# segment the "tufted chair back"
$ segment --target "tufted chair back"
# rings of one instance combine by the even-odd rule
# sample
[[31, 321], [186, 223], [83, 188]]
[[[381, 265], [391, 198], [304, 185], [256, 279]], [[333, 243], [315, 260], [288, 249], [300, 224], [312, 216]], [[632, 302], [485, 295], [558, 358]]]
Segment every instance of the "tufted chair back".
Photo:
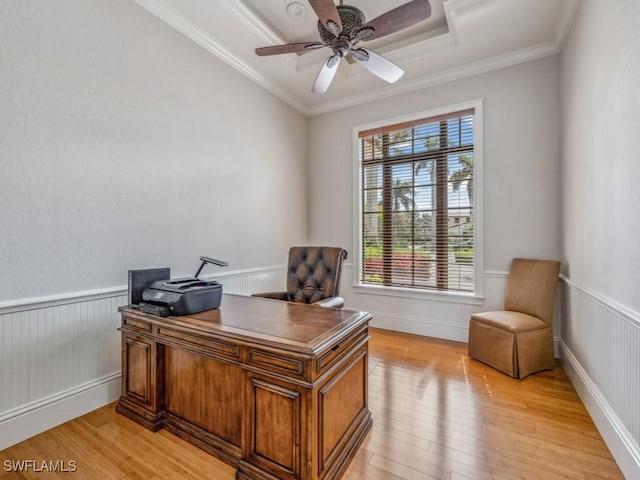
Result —
[[343, 260], [347, 259], [347, 251], [339, 247], [295, 246], [290, 248], [289, 252], [287, 282], [287, 293], [289, 301], [311, 304], [321, 300], [339, 295]]
[[255, 293], [251, 296], [277, 300], [309, 304], [315, 307], [334, 308], [342, 308], [345, 300], [339, 295], [343, 261], [347, 258], [347, 251], [339, 247], [295, 246], [290, 248], [289, 253], [286, 291], [280, 291]]

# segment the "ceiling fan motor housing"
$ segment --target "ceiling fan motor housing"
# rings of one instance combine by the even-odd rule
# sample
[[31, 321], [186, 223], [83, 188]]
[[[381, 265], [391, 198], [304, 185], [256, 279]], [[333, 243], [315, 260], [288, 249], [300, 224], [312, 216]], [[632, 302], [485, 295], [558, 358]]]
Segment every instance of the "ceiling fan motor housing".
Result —
[[341, 59], [347, 55], [375, 75], [388, 83], [394, 83], [405, 73], [402, 69], [384, 57], [369, 49], [357, 47], [359, 43], [386, 36], [407, 28], [429, 17], [431, 13], [430, 0], [413, 0], [379, 15], [367, 23], [364, 14], [358, 8], [347, 5], [335, 5], [335, 0], [308, 0], [318, 19], [318, 30], [321, 41], [300, 42], [257, 48], [255, 53], [259, 56], [298, 53], [304, 53], [311, 50], [324, 47], [332, 48], [333, 54], [323, 62], [312, 88], [312, 93], [325, 93], [334, 78]]
[[333, 50], [335, 54], [341, 57], [345, 56], [353, 46], [356, 33], [365, 23], [365, 16], [358, 8], [347, 5], [341, 5], [336, 7], [342, 24], [342, 31], [337, 36], [330, 32], [319, 20], [318, 25], [319, 35], [324, 45], [329, 46]]

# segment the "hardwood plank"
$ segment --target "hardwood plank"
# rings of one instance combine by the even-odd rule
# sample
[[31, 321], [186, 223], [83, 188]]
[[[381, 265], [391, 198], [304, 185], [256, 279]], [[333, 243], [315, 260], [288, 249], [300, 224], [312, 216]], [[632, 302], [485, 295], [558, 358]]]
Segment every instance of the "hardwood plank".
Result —
[[[513, 379], [467, 357], [465, 344], [371, 328], [369, 367], [369, 405], [375, 423], [344, 475], [343, 480], [491, 480], [518, 479], [545, 480], [624, 479], [621, 473], [561, 366], [520, 380]], [[231, 480], [235, 478], [235, 469], [164, 430], [154, 433], [116, 413], [113, 405], [108, 405], [0, 452], [0, 461], [20, 461], [33, 459], [37, 461], [75, 460], [78, 464], [78, 477], [102, 480], [173, 478]], [[46, 479], [69, 478], [69, 473], [8, 472], [0, 468], [0, 479]]]

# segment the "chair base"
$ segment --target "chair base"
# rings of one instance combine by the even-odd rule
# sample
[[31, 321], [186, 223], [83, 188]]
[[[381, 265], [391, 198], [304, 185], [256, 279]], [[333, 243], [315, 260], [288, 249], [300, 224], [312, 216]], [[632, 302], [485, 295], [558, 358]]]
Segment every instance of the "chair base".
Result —
[[468, 353], [471, 358], [480, 361], [509, 376], [522, 379], [533, 373], [554, 368], [553, 345], [553, 337], [551, 328], [547, 327], [529, 331], [515, 333], [488, 325], [472, 317], [470, 321], [469, 332]]

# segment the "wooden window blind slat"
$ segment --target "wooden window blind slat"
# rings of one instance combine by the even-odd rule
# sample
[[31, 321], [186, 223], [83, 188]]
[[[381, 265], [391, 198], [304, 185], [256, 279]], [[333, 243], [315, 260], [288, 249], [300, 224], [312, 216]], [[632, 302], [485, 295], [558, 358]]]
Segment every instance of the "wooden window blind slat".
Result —
[[474, 110], [470, 109], [359, 132], [361, 173], [362, 233], [361, 283], [431, 290], [473, 292], [475, 284], [475, 237], [473, 184], [474, 134]]

